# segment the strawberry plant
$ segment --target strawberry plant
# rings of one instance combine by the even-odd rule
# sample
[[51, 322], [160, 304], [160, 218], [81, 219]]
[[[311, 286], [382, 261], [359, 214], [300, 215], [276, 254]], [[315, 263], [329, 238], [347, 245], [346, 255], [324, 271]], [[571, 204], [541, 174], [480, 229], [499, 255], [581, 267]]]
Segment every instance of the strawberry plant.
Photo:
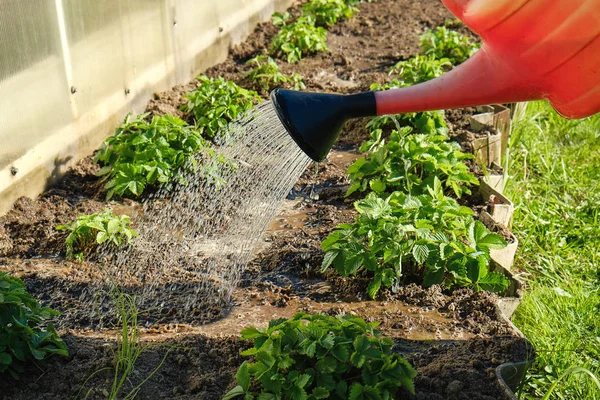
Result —
[[460, 146], [454, 142], [448, 142], [448, 137], [443, 130], [435, 134], [413, 134], [411, 127], [404, 127], [399, 131], [393, 130], [387, 141], [382, 138], [381, 130], [376, 130], [371, 133], [372, 140], [366, 143], [372, 151], [365, 156], [355, 161], [348, 169], [350, 184], [347, 195], [357, 191], [363, 192], [370, 191], [380, 194], [396, 191], [401, 191], [415, 195], [426, 193], [427, 187], [432, 185], [435, 179], [439, 179], [444, 187], [450, 189], [459, 198], [466, 194], [470, 194], [469, 185], [478, 185], [478, 181], [463, 161], [474, 157], [460, 151]]
[[256, 92], [242, 88], [233, 82], [224, 80], [222, 77], [215, 79], [208, 78], [206, 75], [202, 75], [197, 78], [200, 82], [200, 86], [185, 96], [188, 101], [182, 106], [182, 110], [194, 115], [196, 128], [200, 133], [209, 138], [214, 138], [218, 131], [226, 127], [228, 123], [235, 119], [240, 115], [254, 106], [254, 104], [260, 102], [260, 98]]
[[108, 190], [105, 198], [110, 199], [115, 195], [124, 196], [140, 196], [148, 185], [154, 186], [171, 181], [177, 174], [178, 169], [186, 163], [195, 163], [192, 155], [205, 148], [206, 143], [197, 131], [180, 119], [170, 115], [156, 116], [150, 122], [146, 121], [147, 114], [141, 114], [134, 118], [128, 115], [122, 125], [117, 128], [115, 135], [106, 139], [93, 160], [104, 165], [97, 174], [107, 181], [104, 187]]
[[245, 76], [254, 82], [264, 91], [268, 92], [275, 88], [279, 87], [283, 85], [287, 85], [295, 90], [305, 89], [305, 85], [302, 80], [302, 78], [299, 74], [295, 73], [289, 76], [282, 73], [279, 66], [274, 59], [265, 55], [259, 55], [248, 61], [247, 64], [251, 64], [255, 67], [249, 71]]
[[83, 215], [78, 216], [76, 220], [70, 224], [57, 226], [55, 230], [66, 230], [70, 233], [65, 240], [67, 257], [73, 257], [82, 260], [85, 253], [90, 251], [95, 245], [110, 242], [117, 246], [119, 246], [125, 242], [130, 243], [133, 238], [137, 233], [130, 226], [130, 218], [126, 215], [116, 215], [109, 209], [105, 209], [102, 213]]
[[285, 56], [289, 63], [295, 63], [301, 60], [303, 56], [321, 51], [328, 51], [326, 41], [328, 33], [325, 28], [316, 26], [315, 19], [312, 15], [303, 15], [297, 19], [294, 23], [288, 24], [289, 14], [274, 13], [273, 24], [281, 26], [281, 29], [273, 39], [271, 46], [271, 54], [278, 56]]
[[427, 32], [421, 36], [420, 43], [424, 54], [439, 59], [448, 59], [453, 65], [457, 65], [465, 61], [476, 52], [480, 48], [477, 44], [472, 42], [469, 37], [463, 35], [458, 32], [448, 29], [443, 26]]
[[352, 18], [357, 9], [344, 0], [311, 0], [303, 6], [303, 12], [307, 15], [311, 15], [314, 19], [317, 26], [321, 26], [328, 27], [333, 25], [339, 21], [337, 20]]
[[508, 287], [508, 281], [501, 273], [489, 272], [490, 250], [506, 247], [506, 242], [501, 236], [491, 233], [480, 221], [474, 221], [472, 210], [459, 205], [455, 200], [444, 195], [440, 181], [436, 178], [425, 194], [416, 196], [399, 192], [392, 193], [384, 199], [371, 192], [365, 199], [355, 202], [355, 207], [359, 214], [355, 222], [338, 226], [320, 245], [326, 253], [322, 265], [323, 272], [331, 266], [342, 276], [365, 275], [373, 278], [367, 289], [370, 298], [375, 298], [381, 287], [392, 287], [400, 282], [403, 276], [408, 275], [415, 277], [425, 286], [440, 284], [447, 286], [470, 286], [476, 290], [503, 291]]
[[0, 272], [0, 373], [10, 373], [16, 380], [23, 371], [23, 363], [29, 360], [42, 360], [52, 354], [67, 356], [68, 354], [66, 346], [56, 332], [52, 324], [46, 321], [59, 313], [47, 307], [42, 307], [26, 290], [25, 284], [19, 279], [11, 276], [4, 272]]
[[241, 354], [255, 357], [255, 362], [244, 361], [236, 375], [238, 385], [224, 396], [224, 400], [242, 396], [247, 400], [256, 399], [279, 399], [283, 400], [312, 399], [356, 400], [361, 399], [392, 399], [402, 386], [414, 394], [413, 379], [417, 373], [404, 358], [397, 354], [392, 354], [393, 340], [381, 337], [377, 329], [378, 323], [368, 323], [360, 318], [350, 315], [329, 316], [322, 314], [308, 314], [299, 312], [293, 318], [272, 320], [267, 329], [247, 328], [242, 331], [242, 340], [254, 340], [254, 346]]
[[439, 59], [433, 56], [428, 56], [418, 55], [406, 61], [400, 61], [391, 68], [389, 74], [397, 74], [402, 82], [399, 86], [404, 86], [413, 85], [431, 80], [440, 76], [448, 69], [452, 66], [451, 62], [445, 58], [441, 58]]

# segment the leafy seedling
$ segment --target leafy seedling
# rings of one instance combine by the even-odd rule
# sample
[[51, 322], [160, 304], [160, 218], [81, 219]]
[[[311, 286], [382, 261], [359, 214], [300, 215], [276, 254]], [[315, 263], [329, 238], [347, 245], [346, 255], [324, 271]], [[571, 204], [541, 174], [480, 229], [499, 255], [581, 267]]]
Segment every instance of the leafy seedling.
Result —
[[52, 324], [48, 320], [59, 313], [47, 307], [43, 307], [26, 291], [26, 287], [23, 281], [4, 272], [0, 272], [0, 373], [8, 373], [16, 379], [24, 372], [24, 363], [31, 360], [40, 361], [53, 354], [67, 356], [68, 354], [66, 346], [56, 332]]
[[400, 61], [391, 68], [389, 72], [390, 75], [397, 75], [402, 83], [398, 86], [407, 86], [425, 82], [431, 80], [440, 76], [452, 67], [452, 64], [448, 58], [437, 58], [433, 56], [425, 55], [418, 55], [406, 61]]
[[115, 135], [106, 139], [93, 160], [103, 166], [97, 174], [107, 181], [104, 187], [107, 191], [106, 199], [110, 199], [115, 195], [136, 197], [141, 195], [148, 186], [156, 186], [169, 182], [177, 176], [180, 167], [187, 163], [196, 164], [192, 156], [205, 148], [208, 144], [200, 135], [198, 131], [180, 119], [171, 115], [155, 116], [149, 123], [146, 119], [149, 114], [141, 114], [134, 118], [129, 114], [122, 125], [117, 128]]
[[196, 129], [203, 135], [208, 138], [214, 138], [216, 134], [243, 113], [252, 108], [256, 103], [260, 102], [260, 98], [255, 91], [244, 89], [232, 81], [228, 81], [221, 77], [214, 79], [202, 75], [197, 78], [200, 83], [197, 88], [184, 97], [188, 100], [182, 107], [182, 111], [194, 114]]
[[271, 320], [267, 329], [247, 328], [242, 331], [242, 340], [253, 340], [254, 346], [241, 354], [255, 358], [253, 362], [244, 361], [236, 375], [238, 385], [226, 394], [222, 400], [228, 400], [242, 395], [246, 399], [279, 399], [284, 400], [313, 399], [353, 400], [364, 399], [393, 399], [402, 386], [414, 394], [413, 379], [417, 373], [407, 361], [398, 354], [392, 352], [393, 340], [381, 337], [376, 327], [378, 323], [368, 323], [360, 318], [350, 315], [329, 316], [321, 314], [308, 314], [300, 312], [290, 319]]
[[425, 55], [434, 57], [439, 60], [446, 59], [455, 66], [465, 61], [475, 53], [479, 49], [479, 45], [473, 42], [470, 38], [455, 31], [451, 30], [444, 26], [442, 26], [428, 31], [420, 37], [420, 41], [421, 46]]
[[286, 86], [292, 89], [297, 90], [305, 89], [306, 87], [300, 75], [296, 73], [288, 76], [282, 73], [279, 66], [273, 58], [265, 55], [260, 55], [251, 59], [246, 63], [253, 65], [252, 69], [246, 73], [246, 77], [257, 84], [263, 91], [268, 92], [277, 87]]
[[326, 29], [315, 25], [315, 18], [310, 15], [304, 15], [298, 18], [294, 23], [287, 24], [290, 15], [276, 13], [273, 18], [273, 23], [282, 27], [273, 40], [271, 46], [271, 53], [276, 56], [286, 57], [288, 63], [295, 63], [299, 61], [306, 55], [322, 51], [328, 51], [326, 41], [328, 33]]
[[131, 221], [128, 215], [116, 215], [109, 209], [105, 209], [102, 213], [83, 215], [78, 216], [76, 220], [70, 224], [57, 226], [55, 230], [66, 230], [70, 232], [65, 241], [67, 257], [74, 257], [82, 261], [85, 253], [89, 253], [96, 245], [109, 242], [118, 247], [125, 242], [130, 243], [137, 234], [130, 226]]
[[339, 20], [352, 18], [357, 9], [351, 5], [350, 6], [346, 0], [311, 0], [302, 7], [304, 13], [313, 17], [317, 26], [329, 27], [337, 23]]

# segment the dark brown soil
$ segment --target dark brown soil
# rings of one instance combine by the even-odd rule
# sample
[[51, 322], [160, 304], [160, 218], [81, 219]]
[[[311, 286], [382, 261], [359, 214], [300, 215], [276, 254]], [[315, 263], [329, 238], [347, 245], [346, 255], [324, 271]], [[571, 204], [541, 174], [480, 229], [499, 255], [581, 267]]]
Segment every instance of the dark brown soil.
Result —
[[[424, 289], [412, 284], [383, 294], [377, 302], [367, 302], [364, 295], [367, 280], [342, 278], [318, 272], [323, 255], [319, 245], [336, 224], [354, 221], [353, 200], [344, 197], [348, 183], [345, 170], [357, 156], [356, 148], [367, 136], [364, 120], [348, 121], [335, 150], [319, 167], [309, 166], [288, 197], [300, 201], [291, 214], [298, 212], [297, 219], [285, 214], [275, 221], [265, 239], [265, 247], [247, 269], [241, 287], [234, 292], [232, 305], [206, 301], [191, 309], [182, 303], [197, 290], [193, 282], [179, 281], [157, 288], [160, 295], [139, 307], [151, 310], [139, 319], [149, 346], [141, 356], [124, 390], [125, 394], [142, 381], [164, 360], [162, 367], [142, 386], [137, 399], [219, 399], [233, 383], [235, 372], [243, 358], [238, 353], [247, 345], [234, 338], [244, 322], [259, 321], [265, 324], [272, 316], [291, 315], [298, 309], [331, 313], [351, 312], [366, 319], [382, 321], [381, 330], [396, 340], [396, 351], [403, 353], [417, 368], [416, 395], [403, 394], [402, 399], [504, 399], [493, 369], [503, 362], [524, 360], [531, 352], [524, 340], [516, 336], [513, 328], [498, 317], [495, 295], [462, 290], [447, 293], [438, 287]], [[71, 352], [68, 358], [53, 357], [43, 364], [30, 364], [20, 383], [0, 374], [0, 399], [54, 399], [75, 398], [79, 391], [90, 399], [106, 398], [112, 382], [111, 370], [103, 370], [84, 383], [94, 372], [113, 366], [114, 332], [106, 329], [114, 326], [115, 318], [99, 321], [90, 310], [90, 296], [98, 292], [99, 265], [92, 261], [77, 263], [64, 259], [64, 233], [55, 230], [56, 225], [71, 222], [80, 214], [100, 211], [107, 206], [126, 212], [137, 204], [129, 200], [105, 202], [101, 181], [93, 175], [97, 169], [90, 156], [73, 167], [59, 184], [34, 200], [21, 198], [7, 215], [0, 218], [0, 268], [22, 277], [30, 290], [41, 302], [63, 312], [56, 322]], [[300, 72], [309, 90], [345, 93], [367, 90], [372, 83], [388, 81], [388, 67], [419, 52], [418, 38], [426, 29], [440, 25], [452, 16], [437, 0], [375, 0], [360, 4], [358, 15], [331, 28], [328, 42], [330, 53], [311, 56], [294, 65], [278, 60], [284, 73]], [[269, 23], [261, 24], [247, 41], [233, 48], [227, 61], [205, 72], [211, 77], [222, 76], [248, 88], [255, 89], [244, 76], [250, 68], [245, 62], [258, 54], [267, 54], [270, 40], [277, 30]], [[174, 114], [191, 122], [191, 117], [179, 111], [185, 94], [197, 87], [194, 81], [155, 95], [146, 108], [152, 114]], [[469, 143], [476, 135], [469, 131], [468, 117], [475, 109], [447, 111], [452, 137], [469, 151]], [[134, 295], [144, 288], [130, 284], [126, 290]], [[106, 299], [95, 300], [102, 308], [111, 308]], [[479, 204], [475, 195], [469, 204]]]

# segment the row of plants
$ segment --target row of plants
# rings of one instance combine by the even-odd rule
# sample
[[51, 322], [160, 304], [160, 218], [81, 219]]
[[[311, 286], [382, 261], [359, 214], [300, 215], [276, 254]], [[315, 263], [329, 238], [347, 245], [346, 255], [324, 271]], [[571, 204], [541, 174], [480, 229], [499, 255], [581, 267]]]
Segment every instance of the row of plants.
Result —
[[[365, 197], [354, 202], [358, 215], [354, 223], [339, 225], [321, 244], [325, 254], [321, 269], [325, 271], [331, 267], [342, 276], [366, 276], [371, 280], [367, 290], [369, 296], [374, 299], [382, 287], [393, 287], [410, 280], [429, 286], [439, 284], [448, 287], [471, 287], [475, 289], [502, 292], [508, 287], [508, 281], [502, 273], [490, 272], [490, 250], [504, 248], [507, 244], [503, 237], [489, 231], [481, 222], [475, 220], [473, 210], [460, 205], [456, 199], [471, 194], [471, 187], [480, 183], [463, 161], [472, 159], [474, 155], [462, 153], [458, 144], [449, 141], [447, 126], [442, 112], [424, 112], [374, 118], [369, 121], [370, 139], [364, 142], [360, 149], [365, 155], [354, 162], [348, 169], [350, 185], [346, 196], [361, 194]], [[421, 39], [423, 53], [408, 60], [399, 62], [390, 69], [391, 82], [372, 85], [371, 90], [383, 90], [413, 85], [438, 77], [454, 65], [467, 59], [477, 48], [469, 39], [444, 27], [425, 32]]]

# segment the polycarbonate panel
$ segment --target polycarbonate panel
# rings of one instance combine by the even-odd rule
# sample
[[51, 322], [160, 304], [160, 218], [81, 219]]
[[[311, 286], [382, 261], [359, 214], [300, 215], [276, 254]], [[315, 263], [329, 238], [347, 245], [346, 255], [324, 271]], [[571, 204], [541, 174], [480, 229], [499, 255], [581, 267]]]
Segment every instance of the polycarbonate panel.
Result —
[[[195, 69], [195, 58], [197, 54], [205, 49], [219, 36], [219, 15], [215, 2], [191, 0], [172, 0], [174, 41], [173, 46], [177, 68], [177, 80], [181, 82], [189, 78]], [[220, 0], [229, 2], [231, 0]]]
[[0, 169], [10, 165], [38, 143], [69, 122], [71, 113], [68, 88], [65, 77], [55, 1], [23, 0], [1, 0], [0, 5], [0, 142], [3, 146], [0, 150]]
[[[156, 85], [155, 78], [162, 75], [161, 79], [163, 90], [175, 83], [174, 79], [170, 79], [169, 75], [174, 67], [171, 50], [171, 30], [173, 29], [167, 5], [165, 0], [127, 0], [127, 12], [125, 26], [127, 26], [127, 54], [128, 58], [127, 85], [133, 95], [137, 95], [141, 92], [151, 90]], [[146, 95], [152, 95], [149, 91]]]
[[123, 101], [126, 82], [126, 50], [124, 46], [124, 34], [131, 34], [123, 28], [123, 17], [127, 12], [124, 8], [123, 2], [118, 0], [97, 0], [93, 1], [71, 0], [63, 0], [65, 23], [70, 51], [72, 74], [71, 84], [76, 90], [74, 98], [77, 117], [92, 110], [99, 104]]
[[89, 141], [86, 135], [109, 136], [111, 128], [104, 132], [107, 126], [114, 127], [128, 111], [141, 112], [154, 91], [164, 90], [176, 83], [186, 83], [199, 68], [214, 65], [226, 53], [226, 48], [215, 43], [229, 44], [232, 39], [236, 41], [251, 30], [248, 18], [253, 21], [257, 12], [270, 13], [273, 4], [286, 0], [0, 0], [0, 144], [0, 170], [16, 165], [21, 172], [15, 178], [6, 173], [0, 176], [0, 194], [10, 185], [43, 165], [53, 175], [72, 155], [97, 144]]

